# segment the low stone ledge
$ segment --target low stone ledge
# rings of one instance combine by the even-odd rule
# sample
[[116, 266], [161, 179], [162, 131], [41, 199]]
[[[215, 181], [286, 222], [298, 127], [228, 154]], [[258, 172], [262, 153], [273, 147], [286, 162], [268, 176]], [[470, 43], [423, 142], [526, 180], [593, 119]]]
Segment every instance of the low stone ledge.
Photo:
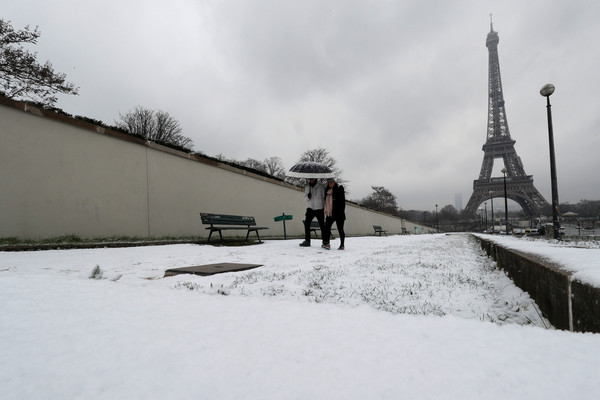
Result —
[[579, 332], [591, 332], [600, 333], [600, 289], [589, 284], [574, 279], [571, 284], [571, 303], [573, 319], [573, 330]]
[[600, 333], [600, 289], [572, 278], [572, 272], [567, 271], [560, 265], [538, 256], [511, 249], [507, 249], [494, 242], [475, 236], [484, 251], [495, 260], [498, 266], [507, 272], [509, 276], [518, 287], [530, 294], [537, 304], [545, 317], [557, 328], [571, 331]]

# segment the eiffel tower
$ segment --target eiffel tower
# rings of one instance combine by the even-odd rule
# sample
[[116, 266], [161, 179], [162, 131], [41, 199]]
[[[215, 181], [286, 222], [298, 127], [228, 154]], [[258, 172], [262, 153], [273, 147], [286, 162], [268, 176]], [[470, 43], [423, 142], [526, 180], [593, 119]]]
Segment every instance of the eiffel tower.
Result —
[[539, 216], [549, 204], [533, 185], [533, 177], [525, 173], [521, 160], [514, 147], [516, 141], [511, 139], [507, 121], [500, 72], [500, 68], [497, 48], [499, 41], [498, 33], [493, 30], [493, 25], [491, 21], [491, 29], [487, 36], [486, 45], [489, 52], [489, 86], [487, 139], [482, 148], [484, 152], [484, 157], [479, 177], [473, 184], [473, 192], [465, 208], [465, 212], [471, 215], [475, 215], [479, 207], [483, 202], [496, 197], [504, 197], [504, 177], [492, 178], [491, 176], [495, 159], [502, 157], [506, 172], [506, 187], [507, 197], [516, 202], [521, 206], [524, 212], [530, 216]]

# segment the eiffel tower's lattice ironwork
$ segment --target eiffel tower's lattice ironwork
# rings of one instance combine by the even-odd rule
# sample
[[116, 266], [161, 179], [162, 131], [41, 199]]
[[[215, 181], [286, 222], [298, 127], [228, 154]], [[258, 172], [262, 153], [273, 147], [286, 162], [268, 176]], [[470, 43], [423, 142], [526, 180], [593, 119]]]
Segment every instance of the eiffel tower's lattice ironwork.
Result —
[[511, 138], [507, 120], [500, 71], [498, 52], [499, 35], [493, 29], [493, 24], [490, 24], [491, 28], [487, 36], [486, 44], [489, 54], [489, 62], [488, 89], [489, 93], [488, 108], [487, 140], [483, 147], [484, 157], [479, 177], [473, 184], [473, 192], [464, 211], [472, 215], [476, 214], [479, 207], [483, 202], [496, 197], [504, 197], [504, 177], [492, 178], [492, 173], [494, 161], [502, 157], [506, 171], [506, 185], [507, 197], [518, 203], [522, 208], [524, 212], [531, 216], [538, 216], [549, 204], [533, 185], [533, 177], [525, 173], [523, 165], [514, 147], [516, 141]]

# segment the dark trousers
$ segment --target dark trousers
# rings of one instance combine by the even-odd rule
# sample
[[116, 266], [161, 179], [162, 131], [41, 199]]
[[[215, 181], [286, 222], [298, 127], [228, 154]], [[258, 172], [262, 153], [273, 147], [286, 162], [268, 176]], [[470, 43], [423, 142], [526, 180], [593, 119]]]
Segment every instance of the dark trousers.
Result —
[[305, 241], [310, 242], [311, 240], [311, 224], [312, 220], [316, 217], [320, 227], [322, 234], [325, 230], [324, 217], [324, 213], [323, 209], [315, 210], [307, 207], [306, 211], [304, 223], [305, 227]]
[[321, 232], [323, 232], [323, 242], [328, 245], [330, 241], [331, 232], [331, 228], [335, 220], [338, 231], [340, 239], [340, 246], [344, 246], [345, 239], [344, 224], [345, 220], [342, 218], [337, 219], [327, 216], [325, 222], [325, 230]]

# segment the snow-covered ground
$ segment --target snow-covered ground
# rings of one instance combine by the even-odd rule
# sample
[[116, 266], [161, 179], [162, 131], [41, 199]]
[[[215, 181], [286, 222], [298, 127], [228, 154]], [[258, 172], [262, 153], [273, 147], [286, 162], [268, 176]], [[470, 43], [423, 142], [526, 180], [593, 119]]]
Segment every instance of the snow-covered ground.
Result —
[[[322, 250], [314, 240], [312, 248], [299, 248], [297, 240], [265, 242], [259, 245], [236, 247], [181, 245], [124, 248], [0, 253], [0, 398], [5, 399], [199, 399], [379, 399], [383, 398], [488, 399], [596, 399], [600, 390], [600, 335], [556, 331], [540, 316], [534, 302], [495, 267], [470, 236], [461, 234], [347, 238], [346, 251]], [[600, 282], [600, 249], [591, 245], [576, 249], [544, 241], [493, 237], [523, 251], [537, 252], [577, 269], [582, 257], [588, 260], [581, 273], [587, 280]], [[185, 275], [163, 278], [165, 269], [222, 262], [264, 264], [259, 269], [204, 277]], [[90, 279], [97, 266], [100, 272]]]

